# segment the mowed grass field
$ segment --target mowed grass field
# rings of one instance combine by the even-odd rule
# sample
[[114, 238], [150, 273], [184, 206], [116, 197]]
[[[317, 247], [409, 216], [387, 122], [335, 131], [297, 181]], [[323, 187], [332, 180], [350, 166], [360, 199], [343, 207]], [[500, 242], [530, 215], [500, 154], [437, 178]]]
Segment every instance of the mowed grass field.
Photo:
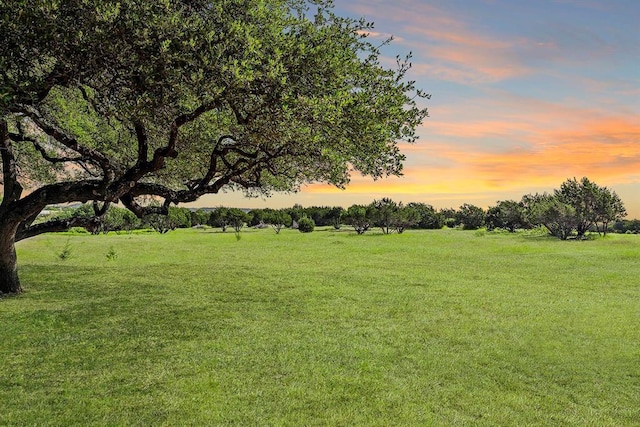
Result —
[[[285, 229], [279, 236], [271, 230], [243, 230], [240, 241], [232, 234], [211, 229], [128, 235], [46, 235], [18, 243], [20, 273], [25, 294], [0, 300], [0, 425], [117, 425], [360, 426], [479, 425], [639, 426], [640, 422], [640, 236], [616, 235], [580, 242], [565, 242], [530, 233], [510, 235], [457, 230], [411, 231], [398, 235], [322, 230], [307, 234]], [[70, 247], [71, 257], [62, 261], [57, 254]]]

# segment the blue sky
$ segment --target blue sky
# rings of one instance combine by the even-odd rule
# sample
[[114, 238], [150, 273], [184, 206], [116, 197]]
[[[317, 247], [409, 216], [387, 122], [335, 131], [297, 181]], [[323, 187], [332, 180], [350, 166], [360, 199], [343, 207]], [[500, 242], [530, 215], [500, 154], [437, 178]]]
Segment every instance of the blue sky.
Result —
[[414, 145], [402, 146], [407, 158], [404, 177], [375, 181], [355, 175], [347, 191], [335, 189], [322, 184], [314, 184], [293, 195], [276, 195], [268, 199], [244, 199], [241, 194], [208, 195], [199, 202], [199, 206], [281, 207], [295, 204], [348, 206], [354, 203], [368, 203], [377, 198], [390, 197], [397, 201], [420, 201], [442, 208], [472, 203], [485, 208], [500, 200], [519, 199], [523, 194], [553, 190], [568, 178], [586, 176], [598, 184], [615, 190], [624, 201], [630, 216], [640, 218], [640, 0], [397, 0], [393, 1], [335, 0], [336, 10], [341, 15], [366, 18], [376, 24], [370, 38], [382, 40], [392, 34], [396, 40], [383, 52], [391, 64], [396, 54], [414, 53], [410, 78], [433, 97], [426, 103], [430, 116], [419, 130], [420, 140]]

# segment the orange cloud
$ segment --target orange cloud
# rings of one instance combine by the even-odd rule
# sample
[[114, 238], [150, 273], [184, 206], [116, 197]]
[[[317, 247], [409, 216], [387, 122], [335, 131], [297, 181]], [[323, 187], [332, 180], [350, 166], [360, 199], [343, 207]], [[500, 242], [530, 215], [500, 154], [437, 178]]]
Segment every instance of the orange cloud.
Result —
[[[540, 101], [515, 98], [489, 104], [491, 114], [468, 121], [461, 117], [447, 116], [433, 123], [429, 120], [421, 130], [423, 138], [415, 144], [401, 144], [400, 149], [408, 155], [404, 175], [375, 182], [355, 175], [348, 189], [348, 194], [394, 195], [422, 195], [521, 192], [552, 190], [567, 178], [587, 176], [601, 185], [623, 184], [635, 179], [640, 183], [640, 125], [632, 115], [616, 114], [590, 109], [563, 106]], [[343, 192], [319, 183], [305, 188], [305, 192], [328, 194], [339, 194]], [[472, 107], [466, 114], [477, 114]]]
[[[628, 182], [629, 177], [640, 173], [640, 125], [630, 116], [608, 116], [594, 111], [553, 107], [549, 111], [540, 111], [536, 114], [526, 113], [519, 122], [513, 116], [503, 123], [493, 121], [452, 124], [439, 127], [447, 135], [452, 135], [457, 127], [457, 137], [467, 141], [465, 145], [453, 146], [442, 143], [433, 149], [441, 156], [455, 163], [455, 168], [479, 186], [486, 188], [510, 189], [535, 185], [555, 185], [571, 176], [588, 176], [596, 181], [601, 180], [611, 184]], [[517, 143], [505, 149], [497, 150], [491, 147], [483, 147], [479, 140], [486, 139], [497, 134], [511, 136]]]
[[595, 180], [602, 179], [608, 182], [625, 182], [629, 175], [640, 172], [640, 125], [618, 119], [607, 119], [594, 123], [584, 123], [584, 127], [577, 129], [562, 129], [543, 133], [536, 138], [551, 141], [543, 144], [538, 144], [527, 150], [513, 150], [502, 153], [488, 153], [470, 158], [468, 164], [472, 172], [491, 186], [500, 186], [525, 185], [534, 181], [545, 182], [573, 176], [588, 176]]

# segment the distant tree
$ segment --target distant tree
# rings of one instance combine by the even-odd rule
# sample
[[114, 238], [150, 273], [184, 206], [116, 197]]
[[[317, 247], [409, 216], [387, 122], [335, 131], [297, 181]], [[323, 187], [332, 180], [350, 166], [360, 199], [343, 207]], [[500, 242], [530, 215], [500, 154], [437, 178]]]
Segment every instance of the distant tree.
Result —
[[156, 231], [163, 234], [168, 232], [177, 228], [187, 228], [191, 227], [190, 216], [190, 211], [186, 208], [172, 206], [168, 208], [168, 215], [158, 214], [154, 214], [146, 215], [143, 219], [143, 223], [147, 226]]
[[[596, 225], [598, 232], [602, 232], [606, 237], [610, 222], [619, 221], [627, 215], [626, 209], [622, 201], [615, 191], [610, 190], [605, 187], [599, 187], [596, 202]], [[598, 224], [598, 223], [602, 224], [602, 229], [598, 228]]]
[[504, 229], [514, 233], [518, 229], [527, 227], [527, 222], [525, 218], [524, 204], [511, 200], [505, 201], [498, 201], [497, 205], [489, 208], [487, 212], [485, 222], [487, 230], [491, 231], [497, 228]]
[[640, 219], [635, 219], [633, 220], [619, 220], [614, 223], [612, 227], [613, 232], [618, 233], [636, 234], [640, 234]]
[[484, 225], [485, 221], [485, 213], [483, 209], [474, 205], [464, 203], [459, 209], [456, 213], [456, 219], [459, 224], [463, 225], [464, 229], [469, 230], [474, 230], [478, 229]]
[[602, 223], [605, 235], [609, 222], [621, 219], [626, 213], [624, 205], [616, 193], [605, 187], [599, 186], [584, 176], [579, 182], [576, 178], [569, 179], [562, 183], [559, 189], [554, 190], [554, 194], [528, 195], [523, 197], [523, 204], [531, 219], [535, 223], [544, 225], [552, 235], [564, 240], [574, 235], [578, 238], [582, 238], [590, 229], [600, 231], [598, 223]]
[[450, 228], [456, 227], [461, 225], [458, 213], [455, 209], [451, 208], [442, 208], [439, 212], [442, 216], [444, 225]]
[[269, 210], [263, 209], [253, 209], [248, 212], [247, 212], [249, 219], [247, 223], [248, 223], [248, 225], [253, 227], [258, 226], [265, 223], [265, 216], [267, 215], [268, 211]]
[[264, 219], [266, 223], [270, 224], [277, 234], [279, 234], [282, 228], [286, 227], [291, 226], [292, 222], [292, 218], [286, 211], [281, 209], [282, 210], [273, 210], [266, 213]]
[[209, 217], [208, 224], [213, 227], [221, 227], [222, 232], [226, 232], [226, 230], [229, 224], [229, 220], [228, 215], [229, 208], [223, 207], [218, 207], [211, 212]]
[[409, 207], [413, 208], [418, 212], [419, 216], [419, 220], [414, 226], [415, 228], [424, 229], [441, 229], [444, 225], [444, 215], [436, 210], [433, 206], [423, 203], [417, 203], [413, 202], [406, 205]]
[[226, 213], [226, 217], [228, 225], [232, 227], [236, 233], [239, 233], [246, 223], [251, 219], [249, 215], [241, 209], [237, 208], [229, 208]]
[[344, 220], [346, 224], [351, 225], [358, 234], [364, 234], [371, 226], [373, 222], [371, 206], [357, 205], [351, 205], [346, 211], [344, 216]]
[[97, 208], [91, 203], [85, 203], [77, 207], [64, 210], [53, 218], [52, 220], [65, 222], [65, 221], [81, 223], [83, 228], [91, 234], [99, 234], [102, 229], [102, 217], [98, 218], [95, 218], [95, 213], [94, 209]]
[[414, 207], [409, 205], [405, 206], [400, 202], [398, 208], [394, 221], [394, 225], [395, 231], [399, 234], [403, 233], [407, 229], [415, 226], [420, 220], [421, 216], [419, 211]]
[[142, 226], [141, 220], [131, 211], [126, 209], [122, 209], [122, 226], [121, 230], [125, 231], [127, 233], [131, 233], [133, 230], [138, 229]]
[[548, 231], [552, 235], [562, 240], [567, 240], [574, 232], [579, 223], [575, 208], [568, 204], [564, 203], [555, 195], [543, 194], [527, 195], [523, 197], [523, 204], [527, 210], [527, 216], [532, 223], [538, 225], [543, 225]]
[[145, 216], [142, 220], [143, 226], [151, 229], [159, 233], [164, 234], [170, 231], [176, 229], [167, 215], [155, 214], [150, 214]]
[[331, 207], [326, 214], [326, 220], [329, 225], [333, 226], [333, 228], [337, 230], [340, 229], [345, 212], [344, 208], [340, 207]]
[[328, 224], [325, 218], [326, 214], [329, 209], [328, 207], [314, 206], [303, 208], [302, 212], [302, 216], [307, 216], [305, 217], [311, 218], [316, 226], [323, 226]]
[[384, 234], [389, 234], [395, 230], [395, 225], [398, 218], [399, 205], [390, 198], [384, 198], [374, 201], [370, 206], [371, 214], [374, 226], [380, 227]]
[[110, 206], [102, 220], [101, 225], [101, 230], [103, 233], [107, 233], [111, 231], [119, 232], [125, 228], [125, 219], [126, 213], [131, 211], [115, 206]]
[[575, 230], [578, 238], [582, 237], [590, 228], [594, 227], [597, 220], [597, 203], [599, 195], [599, 187], [584, 176], [579, 182], [575, 178], [569, 179], [562, 183], [559, 189], [554, 190], [554, 194], [559, 202], [572, 207], [574, 211]]
[[292, 220], [296, 222], [303, 216], [304, 216], [304, 209], [302, 205], [298, 204], [294, 204], [291, 208], [287, 208], [286, 211], [292, 218]]
[[199, 225], [203, 225], [207, 224], [210, 216], [210, 213], [202, 209], [199, 209], [194, 211], [190, 211], [190, 221], [193, 227], [194, 226]]
[[167, 215], [174, 227], [174, 228], [189, 228], [192, 226], [191, 221], [191, 213], [189, 209], [182, 207], [172, 206], [168, 208], [168, 213]]

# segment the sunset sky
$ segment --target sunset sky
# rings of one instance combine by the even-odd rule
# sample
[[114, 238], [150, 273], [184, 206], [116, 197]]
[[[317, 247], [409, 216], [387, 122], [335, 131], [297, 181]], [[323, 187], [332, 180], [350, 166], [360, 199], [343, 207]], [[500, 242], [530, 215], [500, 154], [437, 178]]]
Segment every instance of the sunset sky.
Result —
[[370, 38], [381, 40], [393, 34], [395, 41], [384, 52], [390, 61], [398, 54], [413, 52], [411, 78], [433, 97], [425, 103], [430, 115], [418, 131], [420, 138], [416, 144], [402, 147], [407, 157], [404, 177], [375, 181], [355, 175], [346, 191], [319, 184], [312, 185], [293, 195], [275, 195], [268, 199], [245, 199], [240, 193], [208, 196], [199, 201], [198, 206], [287, 207], [295, 204], [345, 206], [390, 196], [395, 201], [428, 203], [438, 208], [457, 207], [466, 202], [486, 208], [499, 200], [520, 199], [523, 194], [553, 190], [568, 178], [586, 176], [598, 184], [615, 190], [625, 203], [631, 219], [640, 217], [640, 1], [635, 0], [335, 0], [336, 10], [343, 15], [366, 18], [376, 24]]

